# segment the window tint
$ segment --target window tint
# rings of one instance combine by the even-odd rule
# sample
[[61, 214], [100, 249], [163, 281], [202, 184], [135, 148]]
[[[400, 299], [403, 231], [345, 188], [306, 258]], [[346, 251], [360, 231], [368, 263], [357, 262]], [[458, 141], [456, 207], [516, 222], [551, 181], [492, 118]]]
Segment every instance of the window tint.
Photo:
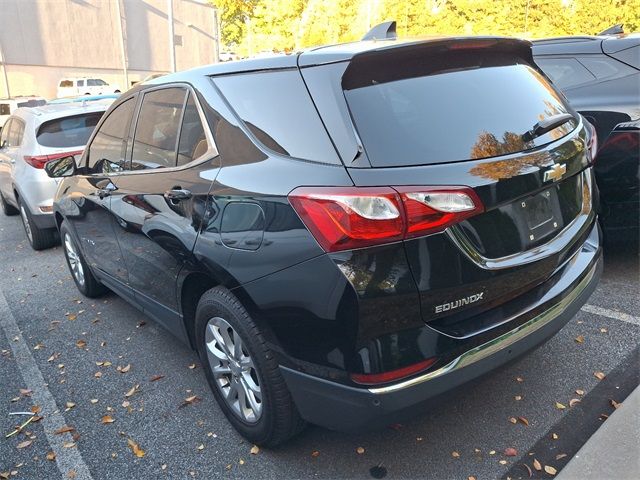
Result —
[[217, 77], [213, 80], [247, 127], [262, 144], [275, 152], [299, 158], [325, 163], [340, 163], [334, 148], [322, 124], [299, 73], [295, 71], [264, 72]]
[[88, 156], [88, 168], [90, 173], [106, 173], [120, 171], [124, 168], [125, 164], [124, 153], [124, 143], [127, 137], [130, 122], [136, 102], [134, 98], [130, 98], [118, 106], [112, 111], [100, 127], [89, 147]]
[[79, 115], [51, 120], [42, 124], [38, 130], [36, 137], [39, 144], [43, 146], [61, 148], [80, 146], [84, 146], [87, 142], [90, 136], [103, 114], [103, 112], [96, 112], [94, 113]]
[[555, 114], [567, 113], [568, 109], [558, 94], [536, 70], [521, 64], [490, 66], [468, 69], [456, 69], [450, 58], [442, 70], [425, 76], [414, 76], [423, 73], [423, 68], [431, 68], [431, 64], [416, 62], [399, 65], [397, 70], [387, 70], [388, 63], [381, 66], [390, 74], [398, 72], [412, 77], [386, 81], [376, 67], [357, 74], [369, 80], [358, 80], [368, 85], [344, 91], [346, 99], [370, 162], [375, 167], [431, 164], [491, 157], [527, 150], [545, 144], [562, 137], [575, 128], [575, 122], [570, 122], [530, 141], [525, 141], [523, 134], [531, 129], [539, 121]]
[[60, 87], [66, 88], [70, 87], [73, 87], [73, 81], [69, 80], [64, 80], [60, 82]]
[[177, 164], [178, 166], [186, 164], [202, 156], [209, 148], [204, 129], [192, 94], [189, 94], [189, 98], [186, 105], [179, 142]]
[[87, 82], [87, 86], [102, 86], [107, 85], [107, 83], [101, 79], [88, 79]]
[[584, 56], [577, 59], [598, 79], [604, 79], [618, 75], [622, 76], [628, 74], [636, 73], [636, 70], [629, 66], [605, 56], [590, 56], [588, 57]]
[[80, 87], [84, 86], [84, 80], [78, 80], [77, 83], [78, 86]]
[[180, 124], [186, 92], [184, 88], [167, 88], [149, 92], [144, 95], [142, 104], [138, 118], [134, 139], [131, 169], [135, 170], [171, 167], [176, 166], [176, 149]]
[[560, 58], [556, 57], [550, 58], [543, 58], [537, 57], [535, 61], [552, 81], [561, 89], [567, 88], [594, 80], [596, 78], [579, 62], [573, 58]]
[[10, 105], [5, 103], [4, 104], [0, 104], [0, 115], [10, 115]]

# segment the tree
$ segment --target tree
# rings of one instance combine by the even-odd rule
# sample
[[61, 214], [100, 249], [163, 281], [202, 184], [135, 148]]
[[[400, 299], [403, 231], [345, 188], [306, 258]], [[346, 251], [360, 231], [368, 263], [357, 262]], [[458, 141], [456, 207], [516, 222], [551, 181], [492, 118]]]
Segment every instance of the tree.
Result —
[[222, 42], [226, 45], [239, 44], [245, 35], [245, 23], [252, 17], [254, 9], [260, 0], [211, 0], [211, 3], [218, 9], [220, 22], [220, 31]]

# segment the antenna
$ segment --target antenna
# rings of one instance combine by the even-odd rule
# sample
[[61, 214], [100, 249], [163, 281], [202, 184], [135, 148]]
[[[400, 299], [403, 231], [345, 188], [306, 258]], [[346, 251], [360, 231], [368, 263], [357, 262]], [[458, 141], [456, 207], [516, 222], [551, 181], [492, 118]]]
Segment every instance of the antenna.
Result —
[[605, 35], [611, 35], [624, 34], [623, 24], [616, 24], [599, 33], [598, 35], [604, 36]]
[[379, 24], [371, 28], [367, 33], [361, 40], [364, 41], [372, 40], [391, 39], [397, 39], [396, 28], [396, 21], [388, 21]]

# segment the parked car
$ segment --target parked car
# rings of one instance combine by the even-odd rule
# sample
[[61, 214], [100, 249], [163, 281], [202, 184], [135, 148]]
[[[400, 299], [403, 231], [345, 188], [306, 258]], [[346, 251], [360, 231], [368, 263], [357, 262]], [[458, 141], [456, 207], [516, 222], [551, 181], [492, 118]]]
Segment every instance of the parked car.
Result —
[[79, 77], [74, 78], [64, 78], [60, 80], [57, 90], [57, 98], [76, 96], [79, 95], [98, 95], [114, 93], [121, 93], [121, 88], [117, 85], [111, 85], [104, 80], [99, 78]]
[[13, 112], [18, 108], [23, 107], [34, 107], [46, 104], [46, 100], [44, 98], [35, 96], [18, 96], [16, 97], [0, 99], [0, 133], [5, 123]]
[[89, 102], [103, 100], [113, 100], [117, 99], [121, 94], [112, 94], [90, 95], [83, 95], [72, 97], [65, 97], [53, 99], [46, 102], [48, 105], [57, 104], [76, 103]]
[[533, 48], [535, 61], [564, 93], [573, 107], [587, 118], [596, 128], [600, 146], [595, 165], [596, 178], [600, 193], [602, 222], [609, 239], [631, 241], [637, 245], [640, 241], [640, 34], [614, 34], [608, 35], [555, 38], [535, 41]]
[[238, 55], [234, 52], [232, 51], [221, 51], [219, 55], [219, 61], [222, 62], [234, 61], [238, 59]]
[[275, 445], [292, 437], [308, 422], [339, 430], [358, 430], [401, 421], [465, 383], [512, 360], [549, 338], [571, 319], [595, 288], [602, 268], [600, 237], [593, 200], [592, 129], [535, 67], [529, 41], [485, 37], [402, 41], [390, 39], [323, 47], [295, 55], [223, 63], [165, 76], [133, 88], [116, 101], [96, 128], [78, 165], [69, 157], [47, 163], [47, 173], [63, 180], [55, 196], [54, 212], [70, 271], [80, 292], [93, 298], [110, 289], [140, 308], [198, 352], [216, 400], [233, 426], [255, 444]]
[[57, 240], [56, 228], [53, 213], [53, 196], [59, 180], [50, 179], [43, 169], [48, 161], [69, 156], [79, 157], [93, 129], [109, 105], [112, 101], [102, 101], [83, 104], [48, 105], [32, 108], [17, 108], [9, 118], [0, 136], [0, 204], [5, 215], [14, 215], [20, 213], [27, 237], [34, 250], [40, 250], [52, 246]]

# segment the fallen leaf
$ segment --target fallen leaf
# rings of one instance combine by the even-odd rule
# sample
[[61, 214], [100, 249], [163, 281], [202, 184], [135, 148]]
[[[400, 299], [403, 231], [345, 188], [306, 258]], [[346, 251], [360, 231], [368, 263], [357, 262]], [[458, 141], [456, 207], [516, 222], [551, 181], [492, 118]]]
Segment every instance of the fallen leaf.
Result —
[[622, 405], [622, 403], [619, 403], [612, 399], [610, 399], [610, 405], [616, 409], [620, 408]]
[[491, 450], [490, 452], [489, 450], [489, 455], [495, 455], [496, 453], [496, 451], [495, 450]]
[[50, 461], [54, 461], [56, 459], [56, 455], [55, 452], [51, 451], [46, 454], [46, 459]]
[[124, 396], [127, 398], [131, 397], [132, 396], [139, 391], [139, 385], [135, 385], [135, 386], [130, 389], [130, 390], [126, 392]]
[[67, 317], [69, 321], [73, 321], [77, 319], [77, 315], [73, 314], [67, 314]]
[[19, 391], [21, 395], [28, 396], [30, 396], [32, 394], [32, 390], [28, 389], [24, 389], [22, 387]]
[[10, 476], [11, 472], [0, 472], [0, 479], [4, 480], [8, 480]]
[[76, 446], [75, 442], [64, 442], [63, 445], [64, 448], [72, 448]]
[[125, 400], [121, 405], [123, 408], [128, 408], [130, 406], [130, 402]]
[[253, 445], [250, 451], [251, 454], [256, 455], [258, 454], [260, 450], [258, 446], [257, 445]]
[[240, 466], [241, 465], [244, 465], [245, 463], [245, 461], [241, 458], [239, 461]]
[[533, 462], [533, 466], [535, 470], [540, 471], [542, 470], [542, 466], [538, 460], [536, 459], [534, 459]]
[[555, 475], [557, 472], [557, 471], [554, 467], [546, 465], [544, 467], [545, 472], [551, 475]]
[[555, 402], [555, 406], [556, 408], [561, 410], [566, 409], [566, 406], [564, 404], [557, 402]]
[[145, 456], [146, 452], [140, 448], [140, 447], [136, 442], [131, 439], [127, 439], [127, 443], [129, 447], [132, 451], [135, 456], [139, 458], [141, 458]]
[[583, 335], [580, 335], [575, 338], [575, 340], [576, 342], [581, 344], [584, 343], [585, 338], [584, 337]]
[[559, 437], [556, 433], [552, 433], [552, 435], [551, 435], [553, 440], [557, 440]]
[[79, 348], [85, 348], [87, 344], [85, 340], [81, 339], [80, 339], [76, 341], [76, 346]]
[[102, 376], [102, 372], [99, 371], [95, 373], [94, 376], [94, 377], [99, 378], [103, 377]]
[[311, 456], [315, 458], [319, 456], [320, 454], [320, 452], [316, 450], [315, 450], [311, 452]]
[[508, 462], [506, 460], [502, 459], [498, 461], [500, 462], [499, 463], [502, 465], [506, 465]]
[[522, 396], [518, 395], [514, 396], [514, 398], [517, 402], [518, 401], [522, 400]]
[[58, 358], [60, 354], [58, 353], [53, 353], [46, 361], [50, 363], [54, 361]]
[[32, 440], [27, 440], [20, 443], [15, 447], [18, 449], [23, 449], [30, 446], [33, 442]]
[[77, 475], [76, 471], [74, 470], [70, 470], [67, 474], [67, 478], [71, 479], [75, 479]]
[[205, 448], [203, 444], [199, 444], [201, 445], [197, 446], [197, 450], [201, 451], [205, 449], [203, 448]]
[[54, 434], [58, 435], [66, 433], [75, 431], [75, 428], [71, 426], [65, 426], [61, 428], [55, 431], [54, 430]]
[[574, 398], [569, 401], [569, 406], [572, 407], [579, 403], [580, 403], [580, 399]]
[[574, 391], [576, 392], [575, 393], [581, 396], [583, 396], [585, 394], [584, 390], [578, 389]]
[[90, 399], [90, 403], [94, 404], [98, 403], [99, 400], [97, 399]]
[[455, 451], [454, 450], [451, 454], [453, 458], [459, 458], [460, 456], [459, 452]]
[[605, 378], [605, 374], [603, 372], [597, 371], [598, 372], [594, 372], [594, 376], [600, 380], [603, 380]]
[[201, 398], [196, 395], [195, 395], [185, 398], [184, 402], [181, 404], [179, 408], [194, 404], [202, 400], [201, 399]]
[[101, 423], [104, 424], [109, 424], [114, 422], [115, 420], [109, 415], [104, 415], [101, 419]]
[[65, 405], [67, 409], [71, 409], [75, 407], [76, 405], [75, 403], [71, 402], [66, 402], [66, 404]]
[[194, 363], [193, 363], [189, 365], [188, 368], [193, 370], [194, 369], [196, 368], [196, 364]]
[[514, 417], [510, 417], [509, 420], [510, 423], [515, 424], [517, 423], [517, 419]]
[[154, 382], [161, 379], [165, 377], [164, 375], [153, 375], [155, 376], [151, 377], [150, 382]]
[[526, 469], [528, 473], [528, 477], [530, 478], [532, 477], [533, 473], [530, 467], [526, 464], [522, 464]]
[[524, 379], [521, 377], [516, 377], [516, 381], [520, 383], [524, 382]]
[[529, 426], [529, 422], [525, 417], [519, 416], [518, 419], [521, 423], [527, 426]]
[[363, 454], [365, 451], [366, 450], [362, 447], [357, 447], [356, 452], [359, 454]]
[[468, 479], [466, 480], [477, 480], [475, 476], [468, 476]]
[[34, 405], [30, 407], [30, 411], [35, 414], [37, 414], [41, 411], [41, 407], [37, 405]]
[[517, 456], [517, 451], [515, 448], [509, 447], [510, 448], [506, 448], [504, 452], [505, 456]]
[[555, 459], [558, 460], [559, 460], [563, 458], [567, 457], [567, 454], [564, 453], [556, 455]]
[[608, 330], [605, 328], [600, 328], [600, 333], [607, 333]]
[[117, 371], [118, 371], [121, 373], [126, 373], [130, 371], [131, 365], [129, 364], [124, 367], [117, 367]]

